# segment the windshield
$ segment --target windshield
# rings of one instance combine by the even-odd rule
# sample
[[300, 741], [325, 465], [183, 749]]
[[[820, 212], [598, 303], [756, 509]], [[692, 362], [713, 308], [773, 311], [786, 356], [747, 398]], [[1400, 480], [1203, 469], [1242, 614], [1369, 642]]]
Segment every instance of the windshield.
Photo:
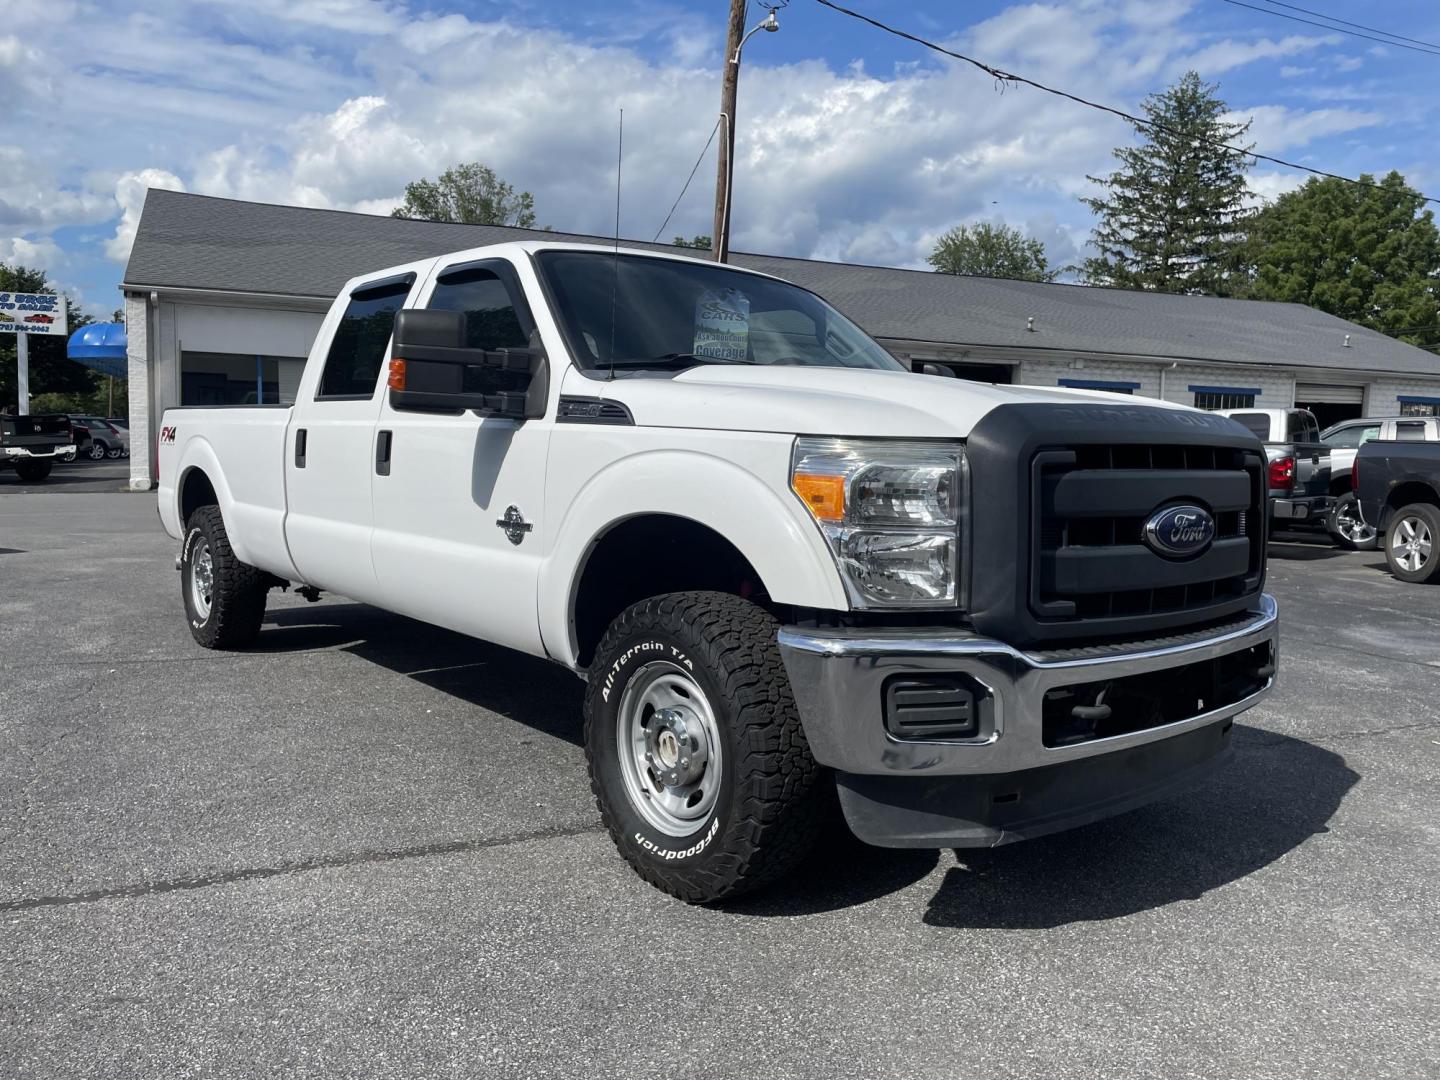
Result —
[[905, 370], [903, 366], [855, 325], [814, 294], [784, 282], [715, 265], [603, 252], [545, 251], [536, 257], [555, 301], [558, 319], [579, 365], [590, 370], [664, 368], [706, 364], [804, 365]]

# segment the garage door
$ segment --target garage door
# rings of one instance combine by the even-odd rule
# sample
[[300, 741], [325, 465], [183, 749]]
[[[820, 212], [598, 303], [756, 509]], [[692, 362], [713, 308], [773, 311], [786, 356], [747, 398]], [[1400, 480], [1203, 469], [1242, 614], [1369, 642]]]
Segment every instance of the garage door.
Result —
[[1364, 397], [1364, 385], [1308, 384], [1296, 384], [1295, 401], [1307, 404], [1321, 403], [1328, 404], [1344, 404], [1363, 405]]

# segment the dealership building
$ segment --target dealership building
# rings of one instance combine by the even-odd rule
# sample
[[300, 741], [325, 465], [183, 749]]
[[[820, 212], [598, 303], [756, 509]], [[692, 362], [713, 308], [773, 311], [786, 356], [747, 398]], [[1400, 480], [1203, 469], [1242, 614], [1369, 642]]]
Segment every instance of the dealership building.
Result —
[[[731, 262], [793, 281], [819, 293], [851, 317], [904, 362], [945, 364], [962, 377], [990, 382], [1095, 388], [1210, 408], [1307, 406], [1324, 424], [1360, 415], [1440, 414], [1440, 357], [1307, 306], [1004, 280], [736, 253]], [[131, 487], [152, 487], [154, 446], [160, 414], [170, 406], [290, 403], [297, 392], [301, 368], [330, 301], [346, 280], [354, 275], [417, 259], [504, 241], [529, 239], [609, 243], [602, 238], [504, 227], [438, 223], [230, 200], [152, 189], [146, 199], [122, 285], [128, 341], [131, 430], [140, 436], [132, 442]], [[626, 246], [662, 250], [678, 249], [625, 241]]]

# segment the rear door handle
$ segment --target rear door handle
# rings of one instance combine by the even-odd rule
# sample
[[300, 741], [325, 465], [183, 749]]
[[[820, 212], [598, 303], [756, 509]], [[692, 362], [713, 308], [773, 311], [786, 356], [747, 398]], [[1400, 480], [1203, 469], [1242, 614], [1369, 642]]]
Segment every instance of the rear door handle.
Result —
[[389, 430], [379, 430], [376, 444], [375, 469], [378, 475], [386, 476], [390, 475], [390, 468], [393, 433]]
[[307, 439], [307, 429], [297, 429], [295, 438], [294, 455], [295, 468], [306, 468]]

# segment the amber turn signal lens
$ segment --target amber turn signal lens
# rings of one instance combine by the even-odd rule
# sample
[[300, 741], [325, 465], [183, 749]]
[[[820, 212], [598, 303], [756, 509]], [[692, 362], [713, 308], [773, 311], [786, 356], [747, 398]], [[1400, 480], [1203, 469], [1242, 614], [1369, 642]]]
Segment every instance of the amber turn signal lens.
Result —
[[837, 475], [811, 474], [796, 474], [791, 481], [793, 489], [818, 520], [834, 522], [843, 521], [845, 513], [845, 477]]
[[406, 360], [398, 358], [392, 358], [389, 362], [389, 371], [387, 383], [389, 389], [403, 392], [406, 388]]

